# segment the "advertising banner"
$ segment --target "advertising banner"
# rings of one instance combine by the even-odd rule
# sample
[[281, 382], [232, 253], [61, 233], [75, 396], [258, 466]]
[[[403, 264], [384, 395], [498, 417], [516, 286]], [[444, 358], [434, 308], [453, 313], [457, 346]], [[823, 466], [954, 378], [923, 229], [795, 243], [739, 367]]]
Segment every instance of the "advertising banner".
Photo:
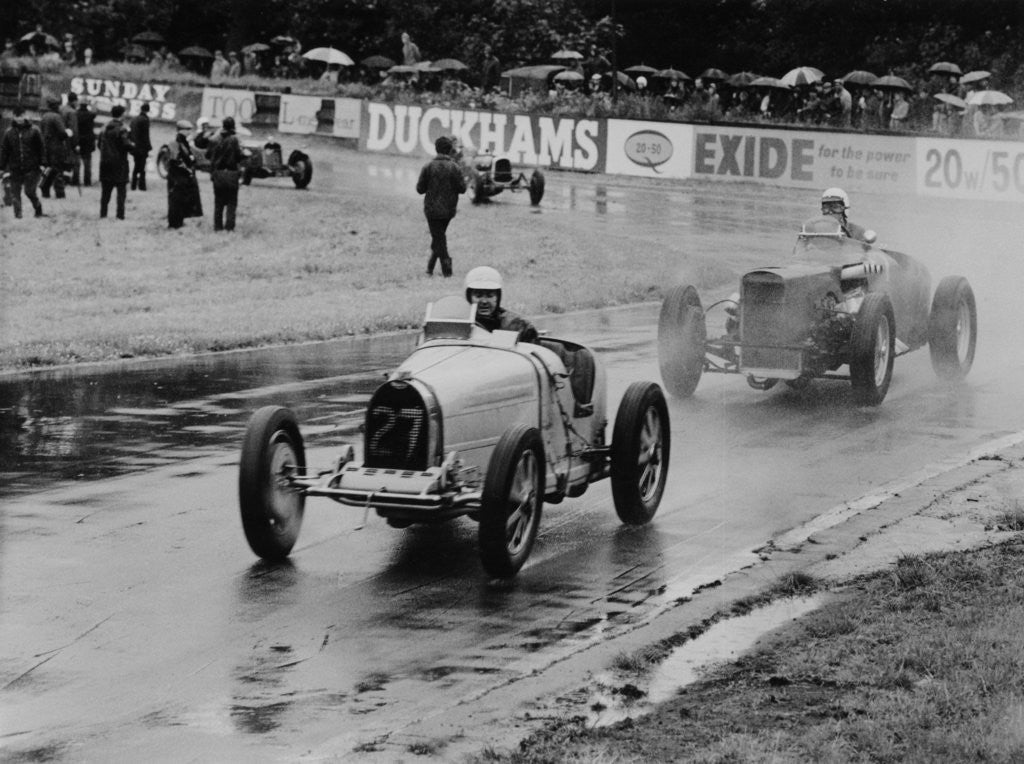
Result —
[[885, 193], [914, 192], [916, 184], [916, 156], [915, 139], [908, 137], [694, 125], [693, 166], [691, 177], [712, 180], [760, 182], [773, 185], [816, 188], [838, 185], [849, 191], [863, 191]]
[[149, 118], [154, 121], [173, 122], [182, 118], [178, 102], [181, 89], [169, 84], [146, 81], [130, 81], [76, 76], [70, 79], [69, 90], [80, 97], [88, 97], [95, 111], [100, 114], [109, 115], [113, 105], [123, 105], [128, 116], [138, 115], [143, 104], [149, 104]]
[[922, 196], [1019, 202], [1024, 200], [1024, 144], [1017, 142], [920, 138], [916, 140], [917, 176], [916, 192]]
[[434, 155], [434, 140], [441, 135], [455, 136], [467, 157], [483, 152], [505, 153], [514, 164], [559, 168], [583, 171], [604, 171], [601, 148], [604, 144], [604, 122], [600, 120], [502, 113], [385, 103], [369, 102], [359, 147], [364, 150], [424, 157]]
[[212, 88], [208, 87], [203, 89], [202, 116], [219, 119], [229, 116], [233, 117], [237, 123], [246, 124], [251, 123], [257, 111], [257, 94], [247, 90], [222, 88]]
[[633, 175], [642, 177], [691, 178], [693, 163], [694, 126], [688, 124], [613, 119], [607, 121], [606, 173]]
[[281, 94], [280, 99], [278, 121], [278, 129], [284, 133], [312, 134], [317, 133], [343, 138], [359, 139], [361, 101], [357, 99]]
[[359, 139], [361, 130], [362, 100], [350, 98], [333, 98], [334, 108], [334, 117], [332, 133], [335, 137], [353, 139]]

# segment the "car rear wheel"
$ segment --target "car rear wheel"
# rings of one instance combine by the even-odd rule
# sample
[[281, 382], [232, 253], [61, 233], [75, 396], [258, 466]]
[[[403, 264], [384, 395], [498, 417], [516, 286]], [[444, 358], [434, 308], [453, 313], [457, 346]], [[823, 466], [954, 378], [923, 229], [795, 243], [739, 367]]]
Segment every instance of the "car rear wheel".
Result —
[[661, 388], [654, 382], [634, 382], [627, 389], [616, 415], [611, 446], [611, 468], [610, 475], [615, 509], [622, 522], [633, 526], [648, 523], [657, 511], [665, 487], [670, 449], [670, 431], [667, 404]]
[[538, 206], [543, 198], [545, 187], [545, 178], [543, 174], [540, 170], [534, 170], [529, 181], [529, 195], [532, 206]]
[[168, 169], [170, 152], [167, 146], [163, 145], [159, 150], [155, 159], [156, 169], [158, 176], [163, 179], [167, 179], [169, 172], [169, 167]]
[[276, 406], [267, 406], [258, 410], [247, 425], [242, 448], [239, 478], [239, 499], [243, 529], [252, 551], [261, 558], [273, 561], [285, 559], [294, 545], [302, 523], [305, 496], [288, 485], [286, 477], [294, 472], [303, 472], [305, 468], [304, 446], [294, 414], [288, 409]]
[[951, 276], [943, 279], [936, 290], [932, 303], [929, 322], [929, 347], [933, 369], [940, 378], [951, 381], [961, 381], [969, 372], [973, 364], [977, 338], [977, 317], [975, 297], [967, 280], [959, 276]]
[[888, 296], [881, 293], [871, 293], [865, 297], [853, 328], [851, 343], [850, 373], [854, 396], [858, 404], [877, 406], [884, 400], [891, 381], [895, 351], [895, 323], [892, 305]]
[[473, 195], [472, 202], [475, 204], [480, 204], [487, 201], [486, 182], [482, 173], [477, 173], [473, 182]]
[[298, 151], [293, 151], [289, 158], [288, 164], [291, 169], [291, 174], [295, 187], [299, 189], [304, 189], [310, 184], [313, 173], [313, 169], [312, 162], [306, 154]]
[[503, 434], [491, 456], [485, 479], [479, 516], [479, 540], [481, 561], [487, 573], [495, 578], [509, 578], [515, 575], [528, 558], [538, 531], [543, 501], [544, 477], [543, 445], [538, 430], [524, 425], [517, 425]]
[[671, 395], [681, 398], [689, 397], [694, 393], [702, 374], [705, 355], [706, 329], [704, 314], [698, 293], [692, 285], [673, 287], [664, 300], [660, 312], [658, 328], [658, 350], [659, 364], [662, 380]]

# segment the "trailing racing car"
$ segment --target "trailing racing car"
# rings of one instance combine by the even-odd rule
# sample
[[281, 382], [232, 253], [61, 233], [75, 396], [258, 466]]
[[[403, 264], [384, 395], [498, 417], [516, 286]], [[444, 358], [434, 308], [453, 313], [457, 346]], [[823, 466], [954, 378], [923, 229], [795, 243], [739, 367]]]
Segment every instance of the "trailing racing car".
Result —
[[[307, 187], [311, 181], [313, 170], [312, 162], [305, 152], [295, 149], [289, 154], [287, 162], [283, 162], [283, 155], [280, 143], [272, 139], [263, 142], [249, 138], [252, 132], [240, 125], [236, 130], [241, 139], [243, 159], [241, 168], [241, 183], [248, 186], [254, 178], [283, 177], [290, 177], [297, 188], [302, 189]], [[157, 172], [161, 178], [167, 178], [167, 165], [170, 154], [170, 148], [165, 144], [159, 149], [156, 159]], [[209, 172], [210, 168], [206, 150], [192, 145], [192, 149], [196, 159], [196, 169]]]
[[467, 184], [471, 190], [473, 203], [479, 204], [507, 189], [515, 193], [524, 188], [528, 190], [530, 201], [533, 206], [539, 205], [544, 194], [545, 180], [543, 172], [539, 169], [534, 169], [528, 179], [522, 171], [515, 171], [508, 156], [489, 153], [477, 154], [466, 166]]
[[[781, 380], [798, 389], [814, 378], [849, 379], [858, 404], [879, 405], [890, 387], [894, 358], [928, 344], [934, 370], [942, 379], [961, 380], [968, 374], [974, 359], [977, 337], [976, 299], [967, 280], [959, 275], [943, 278], [930, 301], [930, 274], [924, 266], [913, 257], [847, 237], [836, 218], [825, 216], [804, 222], [796, 242], [792, 264], [754, 269], [742, 277], [739, 292], [704, 309], [695, 287], [687, 285], [672, 288], [662, 303], [658, 328], [659, 363], [663, 382], [672, 395], [686, 398], [694, 393], [703, 372], [743, 374], [752, 388], [767, 391]], [[716, 308], [724, 309], [724, 333], [709, 340], [706, 315]]]
[[444, 522], [464, 515], [478, 523], [479, 554], [485, 571], [494, 578], [512, 578], [526, 561], [538, 532], [543, 502], [555, 503], [584, 494], [590, 484], [609, 477], [615, 509], [622, 523], [638, 525], [650, 522], [659, 505], [666, 482], [670, 445], [669, 417], [665, 397], [657, 382], [635, 382], [629, 386], [617, 410], [610, 443], [606, 439], [606, 376], [591, 349], [569, 341], [544, 337], [536, 343], [520, 342], [516, 331], [488, 331], [475, 323], [476, 306], [457, 296], [442, 298], [429, 306], [417, 348], [372, 395], [365, 416], [361, 459], [349, 444], [332, 466], [319, 471], [307, 467], [302, 436], [294, 414], [287, 408], [267, 405], [256, 412], [246, 428], [240, 463], [239, 494], [242, 525], [252, 552], [268, 561], [286, 558], [298, 538], [306, 497], [323, 497], [365, 512], [372, 509], [392, 527]]

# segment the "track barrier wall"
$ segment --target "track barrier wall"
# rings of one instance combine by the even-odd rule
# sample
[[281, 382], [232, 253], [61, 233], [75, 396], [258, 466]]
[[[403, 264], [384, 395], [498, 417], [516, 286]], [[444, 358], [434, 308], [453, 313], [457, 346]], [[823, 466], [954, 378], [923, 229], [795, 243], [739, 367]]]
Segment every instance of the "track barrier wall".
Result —
[[129, 116], [137, 114], [143, 103], [149, 103], [153, 122], [230, 116], [253, 128], [294, 135], [319, 135], [342, 139], [363, 151], [426, 158], [434, 155], [433, 141], [442, 134], [457, 137], [466, 156], [485, 151], [507, 154], [515, 165], [657, 178], [760, 183], [774, 186], [818, 189], [837, 184], [850, 191], [1013, 202], [1024, 202], [1024, 142], [822, 131], [740, 125], [698, 124], [505, 113], [431, 105], [417, 105], [215, 87], [200, 88], [152, 81], [120, 81], [78, 76], [46, 79], [44, 91], [88, 95], [102, 116], [117, 102], [125, 105]]

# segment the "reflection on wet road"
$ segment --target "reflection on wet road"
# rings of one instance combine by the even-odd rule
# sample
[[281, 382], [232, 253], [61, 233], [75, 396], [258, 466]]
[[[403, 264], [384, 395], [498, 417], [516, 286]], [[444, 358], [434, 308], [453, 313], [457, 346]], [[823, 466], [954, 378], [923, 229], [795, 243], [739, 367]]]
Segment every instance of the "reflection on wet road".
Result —
[[[763, 542], [833, 508], [1024, 427], [1024, 350], [1017, 339], [1021, 311], [1007, 286], [1024, 279], [1024, 262], [1001, 254], [1022, 237], [1020, 218], [986, 207], [864, 197], [856, 199], [858, 219], [875, 221], [893, 245], [921, 255], [936, 276], [963, 272], [978, 295], [981, 330], [977, 363], [965, 387], [939, 385], [924, 350], [899, 358], [889, 396], [880, 408], [856, 408], [847, 382], [816, 382], [807, 390], [752, 391], [740, 377], [705, 376], [692, 400], [670, 400], [673, 441], [668, 490], [654, 523], [636, 529], [619, 524], [606, 485], [596, 484], [582, 497], [544, 508], [538, 545], [516, 581], [490, 582], [481, 575], [475, 525], [468, 520], [398, 531], [354, 508], [311, 499], [291, 562], [275, 566], [256, 561], [246, 545], [237, 516], [237, 449], [246, 418], [263, 403], [286, 404], [297, 411], [313, 466], [329, 462], [340, 440], [357, 438], [363, 405], [383, 373], [406, 356], [415, 338], [408, 334], [194, 358], [0, 378], [2, 461], [0, 672], [1, 747], [28, 760], [153, 760], [154, 752], [173, 751], [175, 760], [291, 761], [298, 758], [394, 761], [428, 749], [451, 761], [457, 747], [508, 746], [548, 709], [540, 698], [570, 694], [612, 657], [601, 650], [615, 637], [617, 650], [642, 648], [630, 641], [636, 629], [662, 618], [683, 618], [694, 592], [753, 562]], [[659, 185], [550, 174], [545, 212], [578, 225], [616, 224], [636, 235], [678, 236], [681, 247], [756, 257], [792, 237], [772, 220], [800, 220], [816, 196], [743, 186]], [[595, 346], [608, 370], [610, 415], [631, 380], [659, 378], [654, 339], [658, 305], [544, 317], [540, 326]], [[338, 160], [382, 192], [408, 193], [413, 162], [350, 157]]]

